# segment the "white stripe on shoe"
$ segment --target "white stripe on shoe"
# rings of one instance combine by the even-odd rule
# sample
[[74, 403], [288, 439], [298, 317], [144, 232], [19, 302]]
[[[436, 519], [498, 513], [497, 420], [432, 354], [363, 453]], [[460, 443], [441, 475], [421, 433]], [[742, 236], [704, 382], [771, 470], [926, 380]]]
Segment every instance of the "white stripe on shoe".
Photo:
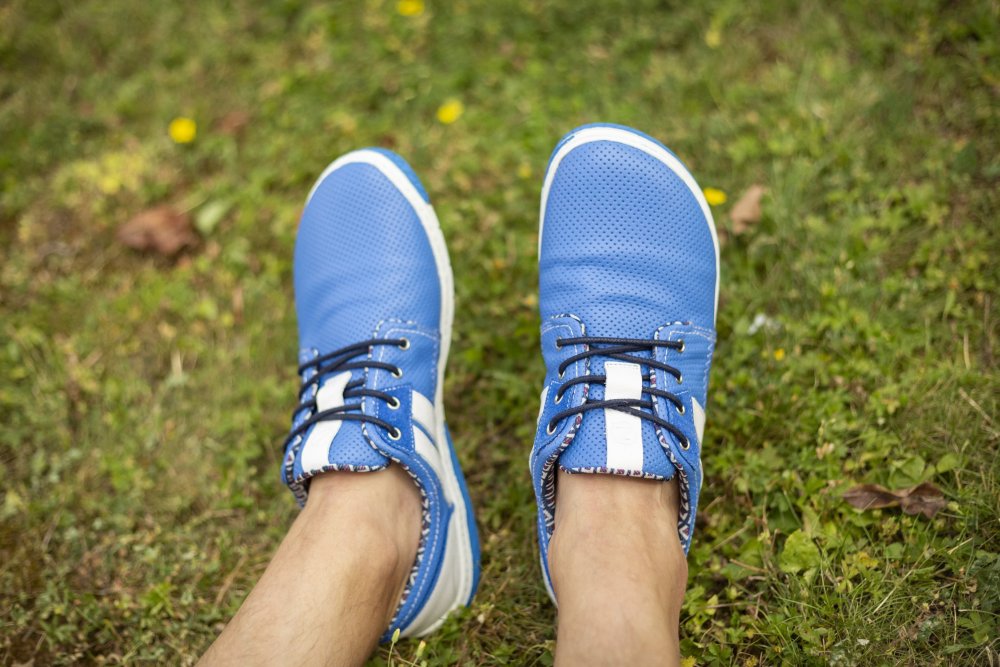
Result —
[[692, 397], [691, 401], [693, 411], [692, 415], [696, 431], [697, 439], [700, 446], [703, 436], [706, 419], [706, 415], [704, 409], [696, 398]]
[[433, 403], [425, 396], [421, 393], [416, 391], [411, 391], [412, 411], [412, 416], [415, 423], [421, 427], [434, 445], [435, 424], [435, 409]]
[[440, 458], [440, 454], [432, 441], [420, 427], [413, 425], [414, 444], [415, 452], [422, 457], [430, 466], [440, 480], [442, 473], [442, 467]]
[[[635, 415], [627, 414], [615, 409], [606, 408], [604, 412], [607, 452], [607, 467], [611, 469], [642, 470], [644, 464], [641, 419]], [[642, 374], [640, 364], [608, 361], [604, 364], [606, 377], [604, 400], [627, 399], [641, 399], [643, 387]]]
[[[302, 449], [301, 456], [301, 465], [303, 470], [308, 471], [319, 470], [330, 465], [330, 451], [333, 441], [340, 429], [343, 422], [338, 419], [319, 421], [312, 429]], [[316, 412], [344, 406], [344, 390], [351, 377], [351, 372], [343, 372], [329, 379], [318, 391], [316, 397]]]

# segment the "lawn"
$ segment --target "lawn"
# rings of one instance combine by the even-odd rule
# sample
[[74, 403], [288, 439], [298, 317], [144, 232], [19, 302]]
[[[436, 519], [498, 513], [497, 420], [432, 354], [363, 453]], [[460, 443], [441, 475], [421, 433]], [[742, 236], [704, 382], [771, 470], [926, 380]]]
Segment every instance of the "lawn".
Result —
[[[551, 664], [555, 611], [544, 591], [533, 540], [534, 503], [527, 468], [543, 368], [537, 349], [537, 208], [545, 161], [558, 138], [581, 122], [628, 123], [665, 141], [712, 193], [723, 243], [721, 300], [704, 451], [705, 483], [681, 629], [685, 665], [996, 665], [1000, 659], [1000, 219], [1000, 8], [996, 1], [896, 0], [877, 2], [541, 0], [308, 2], [301, 0], [202, 2], [8, 0], [0, 9], [0, 664], [191, 664], [244, 599], [298, 510], [278, 479], [280, 449], [297, 389], [291, 258], [298, 214], [312, 181], [337, 154], [366, 145], [388, 146], [410, 160], [432, 196], [450, 247], [457, 288], [455, 331], [445, 396], [451, 427], [471, 488], [483, 541], [483, 582], [472, 606], [431, 637], [381, 650], [372, 663]], [[116, 230], [139, 213], [160, 205], [191, 218], [200, 240], [172, 258], [122, 245]], [[903, 490], [924, 481], [941, 488], [948, 504], [931, 519], [893, 509], [856, 511], [841, 496], [862, 482]], [[733, 221], [733, 204], [755, 184], [766, 188], [759, 219]]]

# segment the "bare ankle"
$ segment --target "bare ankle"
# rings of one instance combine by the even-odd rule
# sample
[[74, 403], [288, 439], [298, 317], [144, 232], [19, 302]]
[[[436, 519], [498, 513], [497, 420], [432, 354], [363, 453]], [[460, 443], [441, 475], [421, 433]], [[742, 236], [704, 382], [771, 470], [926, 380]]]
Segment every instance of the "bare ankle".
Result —
[[[413, 565], [420, 536], [421, 510], [419, 493], [408, 474], [392, 466], [384, 471], [368, 473], [327, 473], [313, 478], [306, 508], [299, 514], [264, 574], [231, 622], [203, 659], [204, 664], [331, 664], [323, 652], [334, 650], [341, 656], [354, 656], [358, 665], [371, 652], [379, 633], [388, 625]], [[339, 644], [333, 648], [320, 641], [303, 641], [302, 637], [319, 636], [344, 619], [351, 619], [350, 627], [338, 627]], [[300, 613], [298, 622], [289, 622], [284, 610], [291, 599]], [[254, 655], [247, 657], [246, 644], [248, 637], [254, 641]]]
[[561, 472], [557, 486], [556, 525], [549, 548], [549, 568], [559, 604], [559, 616], [557, 662], [569, 664], [586, 655], [590, 664], [641, 664], [653, 657], [657, 665], [678, 660], [678, 624], [687, 576], [686, 559], [677, 533], [678, 503], [676, 483], [596, 475], [570, 475]]
[[[676, 481], [665, 482], [607, 475], [570, 474], [560, 471], [557, 484], [556, 525], [551, 548], [557, 550], [555, 557], [550, 551], [550, 560], [558, 557], [558, 547], [568, 541], [576, 542], [586, 540], [597, 546], [613, 534], [636, 548], [648, 545], [662, 556], [671, 558], [679, 563], [687, 563], [678, 535], [679, 496]], [[556, 538], [561, 533], [569, 539]]]
[[385, 470], [367, 473], [336, 472], [320, 475], [313, 479], [303, 518], [311, 525], [323, 524], [333, 511], [340, 516], [349, 515], [357, 527], [353, 532], [354, 538], [366, 542], [368, 548], [364, 549], [365, 568], [378, 570], [394, 581], [399, 581], [398, 596], [414, 562], [419, 544], [422, 511], [419, 491], [409, 474], [397, 466], [393, 465]]

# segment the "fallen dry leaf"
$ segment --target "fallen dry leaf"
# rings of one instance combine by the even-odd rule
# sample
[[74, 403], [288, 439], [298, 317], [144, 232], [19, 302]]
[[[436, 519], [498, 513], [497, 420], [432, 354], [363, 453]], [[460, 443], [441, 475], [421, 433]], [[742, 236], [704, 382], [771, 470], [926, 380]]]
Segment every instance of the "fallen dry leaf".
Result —
[[871, 509], [878, 509], [899, 504], [899, 499], [895, 494], [884, 487], [874, 484], [864, 484], [853, 487], [844, 493], [843, 498], [853, 507], [864, 510]]
[[237, 323], [242, 322], [244, 310], [244, 294], [242, 286], [237, 286], [233, 291], [231, 301], [234, 318]]
[[730, 216], [732, 223], [732, 233], [737, 236], [745, 233], [754, 225], [760, 221], [762, 213], [761, 208], [761, 200], [766, 191], [764, 187], [755, 183], [746, 190], [733, 206], [730, 212]]
[[232, 136], [241, 134], [251, 120], [249, 113], [239, 110], [235, 110], [227, 113], [219, 120], [216, 127], [221, 133]]
[[929, 482], [925, 482], [909, 489], [908, 493], [901, 499], [900, 504], [903, 511], [908, 514], [922, 513], [926, 518], [932, 518], [940, 510], [946, 506], [947, 502], [942, 491], [937, 487]]
[[198, 237], [192, 227], [190, 215], [179, 211], [168, 205], [163, 205], [143, 211], [121, 226], [117, 232], [117, 237], [120, 242], [131, 248], [142, 251], [151, 250], [166, 256], [175, 256], [181, 249], [196, 244]]
[[853, 507], [863, 510], [884, 508], [898, 506], [907, 514], [922, 514], [928, 518], [933, 518], [936, 513], [945, 506], [947, 502], [942, 491], [932, 483], [925, 482], [913, 487], [892, 491], [876, 484], [864, 484], [853, 487], [843, 494], [843, 498]]

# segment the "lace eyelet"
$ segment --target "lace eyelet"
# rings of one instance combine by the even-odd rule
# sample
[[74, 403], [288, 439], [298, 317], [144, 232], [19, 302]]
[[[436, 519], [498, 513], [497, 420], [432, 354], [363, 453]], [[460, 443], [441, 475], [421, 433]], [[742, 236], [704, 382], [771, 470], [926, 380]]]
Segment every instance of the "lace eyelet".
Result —
[[565, 375], [565, 371], [560, 371], [558, 374], [558, 379], [563, 379], [564, 375]]
[[559, 404], [561, 403], [564, 397], [564, 394], [557, 393], [556, 397], [554, 399], [554, 404], [558, 405]]
[[401, 407], [401, 402], [397, 397], [392, 397], [392, 400], [388, 404], [388, 408], [391, 410], [397, 410]]
[[562, 348], [562, 346], [561, 339], [557, 339], [555, 342], [555, 348], [558, 350]]
[[676, 381], [677, 384], [683, 384], [683, 375], [681, 374], [677, 376]]
[[395, 441], [400, 440], [402, 436], [402, 432], [397, 428], [393, 428], [392, 430], [387, 432], [387, 436], [390, 440]]
[[552, 435], [556, 432], [556, 428], [554, 428], [552, 422], [551, 422], [546, 426], [546, 431], [547, 435], [551, 436]]
[[391, 372], [391, 373], [394, 378], [398, 379], [402, 378], [404, 373], [402, 368], [397, 367], [396, 370]]
[[677, 413], [680, 415], [684, 415], [686, 412], [686, 408], [683, 404], [678, 407], [677, 408]]
[[409, 349], [411, 344], [409, 339], [405, 337], [401, 339], [403, 342], [399, 344], [399, 348], [403, 350], [405, 350]]
[[676, 349], [678, 353], [682, 353], [685, 351], [686, 347], [685, 342], [684, 340], [680, 340], [680, 348]]
[[686, 451], [690, 449], [691, 445], [690, 439], [686, 438], [685, 437], [680, 443], [681, 448]]

